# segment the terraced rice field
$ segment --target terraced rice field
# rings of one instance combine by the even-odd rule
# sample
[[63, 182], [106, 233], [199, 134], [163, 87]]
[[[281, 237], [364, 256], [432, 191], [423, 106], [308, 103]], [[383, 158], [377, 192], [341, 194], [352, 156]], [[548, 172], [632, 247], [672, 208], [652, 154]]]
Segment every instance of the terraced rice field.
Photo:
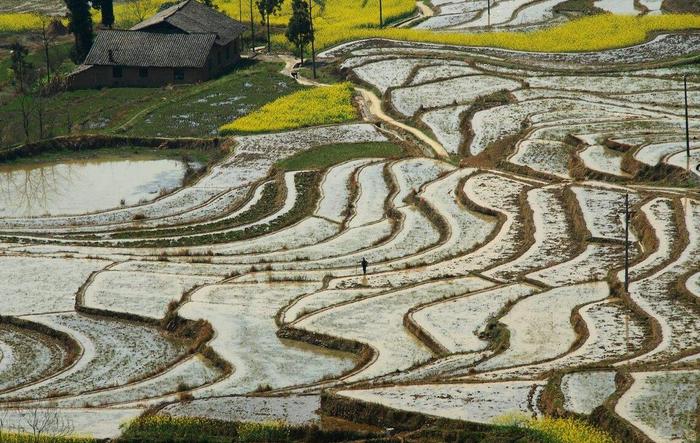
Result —
[[[700, 95], [700, 70], [654, 65], [697, 54], [697, 34], [661, 36], [641, 46], [587, 54], [536, 54], [371, 40], [351, 43], [320, 54], [370, 95], [379, 93], [380, 111], [368, 100], [358, 100], [367, 121], [235, 138], [233, 151], [195, 183], [151, 202], [88, 214], [0, 219], [0, 296], [0, 408], [14, 428], [33, 410], [56, 410], [70, 418], [77, 430], [100, 437], [117, 435], [119, 424], [157, 405], [159, 414], [245, 420], [285, 419], [296, 424], [316, 421], [315, 409], [330, 410], [333, 402], [358, 408], [367, 403], [428, 415], [486, 424], [512, 413], [540, 416], [551, 414], [552, 394], [572, 413], [608, 419], [657, 441], [695, 441], [697, 428], [700, 358], [700, 201], [697, 171], [700, 104], [691, 103], [692, 156], [685, 158], [683, 110], [676, 101], [686, 73], [692, 98]], [[407, 147], [404, 158], [367, 157], [342, 161], [322, 170], [278, 171], [276, 162], [320, 145], [389, 141]], [[494, 4], [490, 17], [494, 26], [525, 26], [553, 19], [553, 3], [506, 0]], [[484, 26], [483, 2], [436, 2], [441, 13], [420, 25], [465, 29]], [[636, 2], [599, 2], [595, 6], [635, 12]], [[359, 265], [363, 257], [370, 262], [366, 276]], [[103, 426], [93, 432], [90, 422], [98, 417]], [[653, 11], [658, 2], [639, 2]], [[629, 280], [625, 289], [626, 251]]]

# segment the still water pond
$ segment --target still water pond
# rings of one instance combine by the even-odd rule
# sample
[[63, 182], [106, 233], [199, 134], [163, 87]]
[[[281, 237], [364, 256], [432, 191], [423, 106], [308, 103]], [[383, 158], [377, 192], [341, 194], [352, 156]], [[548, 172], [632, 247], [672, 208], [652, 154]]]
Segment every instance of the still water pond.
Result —
[[152, 200], [158, 197], [161, 190], [171, 190], [181, 185], [187, 167], [182, 161], [161, 159], [162, 160], [122, 160], [66, 162], [46, 164], [16, 165], [0, 167], [0, 217], [10, 217], [77, 214], [104, 210], [121, 206], [123, 200], [125, 205], [132, 205], [142, 201]]

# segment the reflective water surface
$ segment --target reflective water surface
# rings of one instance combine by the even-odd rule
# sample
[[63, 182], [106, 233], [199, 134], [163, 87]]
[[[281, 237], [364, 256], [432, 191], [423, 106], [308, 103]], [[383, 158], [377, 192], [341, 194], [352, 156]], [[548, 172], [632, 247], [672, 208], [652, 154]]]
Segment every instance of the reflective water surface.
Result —
[[180, 186], [187, 166], [180, 161], [165, 159], [157, 160], [97, 160], [41, 164], [0, 166], [0, 217], [11, 217], [78, 214], [109, 209], [155, 199], [162, 192], [171, 190]]

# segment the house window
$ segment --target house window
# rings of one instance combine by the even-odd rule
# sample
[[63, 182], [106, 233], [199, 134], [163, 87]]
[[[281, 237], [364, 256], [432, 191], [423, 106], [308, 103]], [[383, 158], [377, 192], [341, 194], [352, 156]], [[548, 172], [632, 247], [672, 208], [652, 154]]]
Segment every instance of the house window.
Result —
[[139, 77], [142, 78], [148, 78], [148, 68], [139, 68]]
[[179, 81], [183, 81], [185, 78], [185, 73], [184, 69], [180, 68], [176, 68], [175, 70], [174, 68], [174, 80]]
[[113, 68], [112, 72], [113, 78], [122, 78], [123, 76], [123, 67], [119, 66], [113, 66]]

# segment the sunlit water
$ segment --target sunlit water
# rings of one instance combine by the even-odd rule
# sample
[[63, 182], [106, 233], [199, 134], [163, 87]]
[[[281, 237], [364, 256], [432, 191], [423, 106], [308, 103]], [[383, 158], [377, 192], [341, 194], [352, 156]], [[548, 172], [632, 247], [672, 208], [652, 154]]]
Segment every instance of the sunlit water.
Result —
[[0, 168], [0, 217], [12, 217], [81, 214], [120, 207], [123, 199], [125, 205], [131, 205], [157, 198], [162, 190], [171, 190], [180, 186], [187, 166], [179, 160], [117, 160], [115, 161], [94, 161], [6, 166]]

